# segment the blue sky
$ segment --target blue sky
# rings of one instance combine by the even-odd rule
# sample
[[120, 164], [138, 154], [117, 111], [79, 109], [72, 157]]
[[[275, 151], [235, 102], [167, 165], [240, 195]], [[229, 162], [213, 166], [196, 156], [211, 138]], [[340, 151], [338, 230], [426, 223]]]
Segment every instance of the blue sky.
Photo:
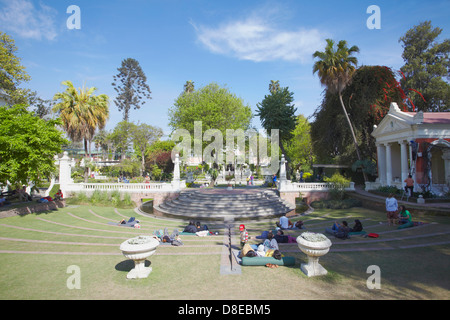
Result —
[[[111, 130], [123, 118], [113, 101], [116, 94], [111, 84], [123, 59], [132, 58], [138, 60], [148, 79], [152, 97], [141, 109], [130, 111], [130, 120], [160, 127], [168, 134], [168, 110], [181, 92], [186, 81], [193, 80], [197, 89], [212, 82], [227, 87], [254, 110], [267, 93], [270, 80], [279, 80], [282, 87], [288, 87], [293, 92], [298, 113], [310, 117], [321, 101], [323, 89], [317, 76], [312, 74], [313, 52], [325, 48], [325, 39], [347, 40], [350, 45], [357, 45], [361, 51], [357, 55], [360, 65], [385, 65], [397, 70], [403, 65], [402, 48], [398, 40], [409, 29], [426, 20], [431, 20], [433, 26], [444, 29], [441, 38], [450, 38], [450, 1], [380, 1], [376, 0], [332, 1], [254, 1], [158, 0], [98, 0], [94, 1], [58, 0], [0, 0], [0, 29], [12, 37], [19, 49], [17, 53], [32, 79], [25, 86], [34, 90], [44, 99], [51, 99], [56, 92], [64, 91], [61, 81], [70, 80], [77, 86], [98, 87], [97, 94], [104, 93], [111, 97], [110, 116], [106, 129]], [[81, 29], [68, 29], [66, 23], [71, 14], [66, 11], [70, 5], [77, 5], [81, 11]], [[371, 5], [378, 5], [381, 13], [381, 29], [369, 29], [366, 23], [371, 15], [366, 9]], [[253, 125], [260, 128], [259, 118], [253, 118]]]

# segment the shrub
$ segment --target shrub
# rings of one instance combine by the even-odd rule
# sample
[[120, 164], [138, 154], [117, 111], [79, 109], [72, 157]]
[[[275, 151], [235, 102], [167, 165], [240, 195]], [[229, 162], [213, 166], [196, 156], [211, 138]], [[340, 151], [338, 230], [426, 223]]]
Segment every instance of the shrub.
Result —
[[88, 202], [88, 198], [86, 194], [84, 192], [80, 192], [76, 194], [76, 200], [81, 203], [85, 203]]
[[323, 180], [329, 184], [330, 194], [332, 199], [335, 200], [342, 200], [344, 197], [345, 193], [345, 189], [349, 186], [351, 181], [340, 174], [338, 173], [334, 173], [331, 178], [325, 177]]
[[121, 197], [120, 193], [116, 190], [112, 192], [110, 196], [111, 200], [110, 198], [111, 203], [113, 206], [117, 206], [120, 202], [121, 201]]
[[362, 202], [360, 200], [349, 198], [351, 199], [337, 200], [328, 200], [314, 201], [311, 205], [313, 208], [318, 209], [348, 209], [354, 207], [358, 207], [362, 206]]
[[97, 204], [102, 202], [102, 198], [101, 193], [99, 190], [95, 190], [91, 196], [90, 201], [93, 204]]
[[133, 204], [133, 200], [132, 202], [131, 197], [129, 193], [126, 193], [124, 196], [123, 202], [122, 200], [123, 205], [128, 206], [132, 205]]

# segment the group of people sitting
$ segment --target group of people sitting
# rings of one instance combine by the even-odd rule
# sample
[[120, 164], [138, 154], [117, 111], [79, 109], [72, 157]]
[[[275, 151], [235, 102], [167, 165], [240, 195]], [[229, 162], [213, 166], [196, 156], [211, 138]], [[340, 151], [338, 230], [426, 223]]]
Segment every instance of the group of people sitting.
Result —
[[348, 225], [347, 221], [342, 221], [342, 223], [338, 223], [336, 220], [331, 228], [326, 228], [325, 231], [326, 233], [334, 235], [337, 238], [343, 239], [347, 239], [350, 238], [350, 233], [353, 232], [360, 232], [364, 229], [360, 220], [356, 219], [353, 227], [351, 229]]
[[407, 210], [405, 206], [403, 205], [398, 206], [398, 203], [394, 195], [391, 193], [386, 199], [386, 214], [389, 225], [399, 225], [399, 229], [407, 228], [413, 226], [412, 218], [411, 213]]
[[272, 231], [267, 232], [265, 239], [262, 243], [250, 245], [248, 242], [248, 232], [245, 227], [242, 223], [239, 228], [240, 232], [240, 236], [242, 251], [241, 249], [240, 257], [272, 257], [278, 260], [280, 260], [282, 257], [278, 244], [279, 240], [283, 241], [284, 237], [288, 237], [283, 234], [282, 230], [277, 230], [277, 234], [275, 236]]
[[41, 198], [37, 200], [37, 202], [42, 203], [46, 203], [57, 200], [62, 200], [63, 198], [63, 194], [60, 188], [53, 198], [51, 196], [41, 197]]
[[[11, 204], [10, 200], [17, 199], [21, 202], [28, 202], [33, 201], [33, 199], [31, 195], [27, 192], [27, 188], [28, 187], [24, 186], [22, 188], [18, 188], [11, 192], [8, 192], [6, 198], [3, 194], [0, 198], [0, 206]], [[63, 198], [63, 194], [61, 190], [60, 188], [53, 198], [50, 196], [42, 197], [37, 200], [38, 203], [46, 203], [52, 201], [58, 200], [62, 200]]]
[[198, 236], [202, 236], [217, 235], [218, 233], [219, 232], [214, 232], [214, 233], [208, 229], [208, 227], [206, 224], [202, 226], [200, 222], [198, 221], [194, 223], [195, 222], [191, 220], [188, 225], [184, 228], [183, 233], [188, 233], [195, 234]]

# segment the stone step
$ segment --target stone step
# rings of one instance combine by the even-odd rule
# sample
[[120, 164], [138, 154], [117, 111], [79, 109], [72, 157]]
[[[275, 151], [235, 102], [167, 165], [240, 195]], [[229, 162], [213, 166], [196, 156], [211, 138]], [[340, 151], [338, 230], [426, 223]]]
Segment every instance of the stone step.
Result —
[[166, 216], [191, 219], [217, 219], [234, 220], [267, 218], [281, 215], [296, 209], [293, 206], [288, 204], [279, 198], [278, 194], [273, 190], [265, 190], [249, 192], [245, 190], [235, 190], [229, 191], [214, 189], [204, 191], [192, 190], [186, 190], [182, 191], [177, 199], [167, 201], [154, 208]]
[[291, 208], [285, 206], [273, 207], [258, 207], [236, 208], [231, 208], [233, 207], [228, 208], [224, 207], [218, 208], [199, 208], [185, 207], [181, 208], [177, 205], [172, 203], [165, 203], [159, 206], [159, 207], [163, 209], [170, 210], [175, 212], [184, 213], [189, 213], [193, 211], [199, 212], [212, 213], [210, 212], [219, 213], [224, 213], [226, 212], [239, 214], [262, 213], [270, 213], [275, 214], [279, 212], [288, 212], [292, 210]]

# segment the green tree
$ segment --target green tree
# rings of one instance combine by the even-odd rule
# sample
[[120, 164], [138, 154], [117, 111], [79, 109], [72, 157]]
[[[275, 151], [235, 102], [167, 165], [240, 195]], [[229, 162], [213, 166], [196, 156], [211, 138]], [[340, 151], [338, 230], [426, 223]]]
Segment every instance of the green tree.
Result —
[[60, 93], [55, 94], [53, 100], [58, 101], [53, 108], [53, 111], [58, 113], [63, 123], [63, 127], [67, 133], [70, 139], [76, 142], [84, 140], [85, 155], [87, 158], [90, 153], [89, 146], [92, 139], [97, 129], [103, 129], [109, 116], [109, 96], [102, 94], [97, 96], [93, 93], [98, 89], [94, 87], [88, 88], [83, 87], [77, 90], [71, 81], [65, 81], [61, 83], [67, 87], [65, 91]]
[[129, 112], [132, 106], [135, 110], [140, 108], [145, 103], [144, 99], [151, 99], [151, 91], [147, 83], [147, 78], [138, 61], [132, 58], [127, 58], [122, 61], [121, 67], [117, 69], [120, 72], [113, 78], [115, 82], [111, 83], [118, 95], [114, 101], [117, 106], [119, 111], [123, 111], [123, 121], [129, 121]]
[[239, 129], [248, 130], [252, 116], [251, 109], [248, 105], [244, 105], [243, 100], [232, 93], [226, 88], [220, 87], [217, 83], [213, 83], [189, 93], [184, 92], [178, 97], [173, 106], [169, 110], [169, 124], [173, 130], [180, 129], [187, 129], [193, 136], [194, 132], [194, 121], [202, 121], [202, 134], [209, 129], [218, 129], [222, 134], [226, 138], [226, 130], [229, 129], [235, 130]]
[[295, 128], [292, 133], [292, 137], [289, 141], [287, 145], [286, 150], [287, 156], [291, 159], [293, 167], [307, 167], [313, 163], [314, 156], [313, 153], [311, 136], [310, 134], [311, 126], [307, 119], [302, 115], [297, 115], [297, 124]]
[[143, 172], [145, 171], [146, 153], [147, 149], [155, 142], [163, 136], [163, 132], [161, 128], [155, 127], [144, 123], [132, 126], [132, 139], [134, 150], [138, 153], [141, 160], [141, 171]]
[[61, 152], [62, 145], [69, 143], [64, 137], [58, 126], [62, 124], [60, 120], [50, 120], [46, 121], [40, 118], [33, 113], [26, 110], [25, 105], [15, 105], [11, 107], [0, 107], [0, 182], [5, 185], [7, 181], [14, 185], [20, 184], [27, 185], [31, 181], [39, 185], [40, 179], [48, 177], [55, 172], [55, 163], [54, 156]]
[[273, 93], [279, 90], [280, 88], [279, 80], [273, 81], [275, 80], [271, 80], [270, 84], [269, 85], [269, 90], [272, 94]]
[[296, 109], [293, 103], [294, 100], [292, 91], [291, 93], [287, 87], [276, 90], [272, 90], [270, 95], [266, 95], [262, 101], [263, 102], [257, 104], [257, 110], [256, 114], [260, 119], [263, 128], [268, 131], [275, 129], [279, 129], [279, 145], [282, 152], [286, 157], [288, 164], [287, 170], [288, 176], [290, 171], [289, 169], [291, 160], [284, 146], [292, 139], [293, 133], [297, 125], [297, 116], [295, 116]]
[[188, 80], [188, 82], [187, 80], [184, 86], [184, 92], [186, 93], [190, 93], [194, 91], [195, 90], [194, 83], [192, 80]]
[[6, 33], [0, 31], [0, 88], [4, 90], [9, 96], [12, 104], [21, 103], [26, 103], [29, 90], [23, 89], [20, 88], [21, 83], [29, 81], [31, 78], [27, 73], [24, 66], [21, 65], [20, 59], [16, 54], [17, 48], [13, 39], [9, 37]]
[[450, 111], [450, 85], [448, 81], [450, 77], [450, 62], [449, 58], [450, 48], [450, 39], [445, 39], [441, 42], [436, 41], [443, 30], [437, 27], [433, 28], [430, 21], [425, 21], [407, 31], [405, 35], [399, 39], [404, 50], [402, 56], [406, 64], [401, 69], [404, 76], [401, 80], [401, 84], [404, 89], [409, 91], [410, 102], [408, 101], [411, 110], [415, 107], [416, 111], [435, 112]]
[[[384, 66], [362, 66], [356, 70], [351, 82], [342, 93], [342, 100], [347, 101], [348, 110], [358, 139], [358, 145], [362, 158], [376, 161], [376, 151], [375, 140], [371, 135], [374, 125], [378, 125], [387, 113], [392, 102], [397, 103], [402, 110], [406, 109], [404, 93], [397, 81], [394, 73], [391, 69]], [[340, 107], [340, 100], [337, 93], [326, 92], [321, 105], [314, 114], [315, 121], [311, 124], [311, 134], [313, 142], [314, 152], [322, 163], [331, 162], [342, 164], [352, 163], [357, 160], [353, 146], [353, 139], [347, 125], [347, 121]]]
[[126, 156], [126, 154], [129, 150], [131, 145], [132, 137], [132, 132], [134, 124], [127, 121], [120, 121], [113, 130], [111, 137], [112, 142], [116, 151], [118, 151], [121, 155], [121, 159], [124, 160]]
[[[351, 55], [360, 51], [356, 45], [348, 48], [346, 40], [340, 40], [335, 48], [335, 42], [331, 39], [327, 39], [327, 44], [323, 52], [317, 51], [312, 56], [319, 59], [314, 64], [313, 69], [313, 73], [317, 72], [322, 85], [326, 86], [328, 91], [332, 93], [337, 93], [352, 136], [358, 159], [361, 160], [361, 157], [356, 137], [352, 123], [349, 117], [344, 103], [342, 97], [342, 92], [351, 81], [357, 65], [357, 58]], [[367, 181], [366, 175], [364, 174], [365, 181]]]

